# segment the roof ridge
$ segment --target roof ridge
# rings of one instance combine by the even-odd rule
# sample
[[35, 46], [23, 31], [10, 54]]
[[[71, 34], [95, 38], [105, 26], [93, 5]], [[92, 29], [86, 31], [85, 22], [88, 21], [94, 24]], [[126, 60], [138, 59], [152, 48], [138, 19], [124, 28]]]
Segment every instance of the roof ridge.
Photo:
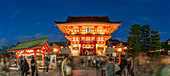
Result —
[[53, 43], [51, 47], [53, 46], [58, 47], [60, 46], [58, 45], [54, 43]]
[[107, 16], [67, 16], [70, 17], [109, 17]]
[[22, 43], [33, 41], [40, 40], [47, 39], [47, 37], [43, 37], [41, 38], [30, 40], [25, 41], [21, 42], [17, 42], [17, 44]]

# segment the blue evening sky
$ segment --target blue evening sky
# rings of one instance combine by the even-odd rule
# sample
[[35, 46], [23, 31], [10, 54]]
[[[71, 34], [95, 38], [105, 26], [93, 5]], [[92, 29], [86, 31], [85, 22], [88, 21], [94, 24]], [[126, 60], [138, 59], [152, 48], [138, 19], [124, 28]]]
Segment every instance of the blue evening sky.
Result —
[[118, 39], [122, 41], [126, 41], [128, 39], [126, 39], [129, 35], [129, 28], [134, 24], [146, 25], [150, 25], [152, 30], [155, 30], [160, 31], [160, 36], [162, 37], [161, 41], [166, 41], [169, 37], [170, 39], [170, 24], [169, 20], [170, 16], [170, 1], [168, 0], [0, 0], [0, 46], [6, 45], [7, 46], [14, 44], [19, 41], [22, 41], [34, 39], [46, 36], [49, 40], [49, 42], [55, 42], [66, 41], [64, 34], [60, 31], [58, 27], [54, 26], [55, 25], [54, 21], [66, 21], [67, 17], [70, 16], [109, 16], [111, 22], [112, 21], [122, 21], [122, 24], [118, 28], [112, 35], [111, 39]]

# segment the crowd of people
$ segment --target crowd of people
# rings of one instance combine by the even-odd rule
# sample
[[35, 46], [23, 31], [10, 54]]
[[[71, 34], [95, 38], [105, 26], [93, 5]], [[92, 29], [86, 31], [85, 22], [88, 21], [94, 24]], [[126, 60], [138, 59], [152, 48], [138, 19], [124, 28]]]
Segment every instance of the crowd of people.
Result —
[[[133, 58], [131, 57], [127, 58], [123, 58], [122, 56], [121, 63], [116, 62], [115, 60], [111, 58], [106, 56], [108, 58], [106, 59], [102, 58], [104, 57], [98, 56], [87, 56], [87, 60], [83, 58], [81, 58], [79, 62], [81, 69], [95, 69], [97, 74], [95, 75], [98, 76], [134, 76], [133, 67]], [[33, 56], [30, 62], [30, 66], [26, 58], [20, 57], [18, 64], [19, 69], [18, 70], [20, 74], [20, 76], [28, 76], [26, 75], [30, 72], [28, 71], [31, 70], [31, 76], [39, 76], [38, 68], [37, 66], [37, 62]], [[74, 64], [73, 59], [71, 56], [66, 56], [60, 60], [56, 60], [60, 62], [61, 63], [57, 64], [59, 68], [56, 69], [59, 69], [58, 76], [60, 76], [62, 72], [62, 76], [74, 76], [73, 71], [74, 70], [72, 70], [75, 65], [74, 66], [73, 62]], [[5, 57], [7, 58], [1, 58], [0, 61], [0, 72], [3, 71], [7, 75], [5, 76], [10, 76], [10, 70], [9, 70], [11, 59], [9, 62], [9, 58]], [[50, 58], [48, 57], [46, 57], [44, 62], [45, 66], [44, 67], [43, 72], [46, 72], [48, 74], [49, 67], [50, 63]], [[162, 66], [158, 71], [159, 76], [163, 74], [165, 72], [163, 71], [162, 70]], [[168, 60], [164, 59], [164, 63], [167, 63]], [[169, 63], [165, 66], [168, 67], [169, 67]], [[76, 65], [78, 65], [77, 63]], [[164, 66], [163, 67], [164, 69]]]
[[[91, 69], [96, 69], [97, 76], [115, 76], [113, 75], [127, 76], [129, 75], [134, 76], [133, 71], [133, 61], [132, 57], [130, 57], [127, 59], [123, 58], [121, 59], [121, 63], [115, 62], [112, 58], [108, 57], [107, 57], [108, 59], [107, 60], [100, 56], [88, 56], [87, 59], [89, 60], [85, 61], [82, 57], [82, 59], [80, 59], [80, 64], [82, 69], [84, 69], [88, 67]], [[30, 69], [29, 69], [31, 66], [31, 76], [39, 76], [37, 64], [37, 62], [33, 56], [30, 62], [30, 66], [29, 64], [25, 58], [21, 57], [20, 58], [18, 65], [19, 69], [18, 71], [19, 71], [21, 76], [27, 76]], [[72, 76], [73, 74], [72, 69], [74, 65], [73, 66], [73, 62], [72, 57], [65, 56], [60, 62], [60, 64], [56, 64], [60, 67], [59, 74], [59, 76], [60, 76], [61, 72], [63, 76]], [[1, 59], [0, 68], [1, 68], [0, 70], [2, 70], [6, 72], [6, 76], [9, 76], [9, 69], [10, 63], [8, 58], [3, 58]], [[44, 62], [45, 66], [43, 70], [43, 72], [49, 73], [48, 72], [50, 63], [50, 59], [47, 57], [46, 57]], [[89, 64], [86, 64], [87, 63]]]
[[[127, 58], [129, 59], [122, 58], [121, 61], [120, 65], [118, 62], [114, 62], [112, 58], [108, 58], [108, 62], [106, 64], [105, 69], [107, 72], [107, 76], [134, 76], [133, 69], [133, 61], [132, 57]], [[102, 76], [106, 76], [104, 75], [106, 74], [102, 75]]]
[[[37, 64], [37, 62], [34, 57], [32, 57], [31, 62], [31, 66], [29, 67], [29, 65], [27, 61], [27, 59], [25, 59], [22, 57], [21, 56], [18, 64], [19, 70], [17, 70], [21, 72], [21, 74], [20, 72], [21, 76], [25, 76], [23, 75], [27, 76], [28, 74], [29, 69], [31, 67], [31, 76], [35, 76], [33, 75], [39, 76]], [[46, 58], [44, 62], [45, 64], [45, 68], [44, 66], [43, 71], [44, 73], [46, 69], [46, 73], [48, 73], [49, 67], [50, 61], [49, 63], [49, 58]]]
[[[132, 57], [127, 58], [129, 59], [122, 58], [120, 65], [118, 62], [114, 62], [114, 60], [113, 59], [108, 57], [108, 60], [105, 61], [102, 57], [98, 56], [88, 56], [88, 61], [86, 62], [88, 62], [87, 66], [92, 68], [93, 70], [93, 68], [96, 69], [97, 76], [117, 76], [115, 75], [120, 76], [130, 76], [128, 75], [134, 76], [133, 71], [133, 61]], [[63, 74], [63, 76], [71, 76], [73, 75], [72, 70], [72, 59], [67, 57], [67, 55], [61, 63], [61, 70]], [[86, 61], [82, 58], [81, 60], [80, 58], [80, 62], [81, 66], [80, 66], [83, 70], [85, 67], [85, 63]]]
[[[27, 76], [29, 69], [29, 65], [26, 59], [23, 59], [23, 57], [21, 57], [18, 64], [19, 70], [20, 71], [21, 71], [20, 75], [21, 73], [21, 76], [25, 76], [23, 75]], [[35, 73], [36, 75], [37, 76], [38, 76], [38, 72], [37, 63], [35, 59], [33, 58], [35, 57], [32, 57], [31, 62], [31, 68], [32, 74], [31, 72], [32, 76], [34, 76]]]

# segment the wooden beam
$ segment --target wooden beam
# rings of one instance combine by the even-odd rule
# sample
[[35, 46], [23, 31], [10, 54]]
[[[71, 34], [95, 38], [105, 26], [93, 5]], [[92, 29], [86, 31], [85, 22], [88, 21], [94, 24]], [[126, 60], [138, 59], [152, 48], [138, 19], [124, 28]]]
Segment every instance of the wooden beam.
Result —
[[[26, 53], [20, 53], [23, 54], [31, 54], [35, 52], [24, 52]], [[40, 52], [36, 52], [38, 54], [43, 54], [45, 53]]]
[[8, 51], [6, 52], [16, 52], [21, 51], [32, 50], [37, 49], [41, 49], [41, 47], [35, 47], [33, 48], [22, 49], [18, 50]]
[[45, 54], [42, 54], [42, 66], [44, 69], [44, 62]]

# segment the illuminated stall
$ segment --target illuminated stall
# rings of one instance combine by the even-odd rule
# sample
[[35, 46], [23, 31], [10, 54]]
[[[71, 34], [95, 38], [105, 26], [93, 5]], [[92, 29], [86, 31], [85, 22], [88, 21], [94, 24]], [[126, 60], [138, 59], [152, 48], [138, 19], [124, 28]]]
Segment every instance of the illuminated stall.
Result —
[[43, 37], [45, 38], [41, 38], [27, 41], [22, 42], [18, 42], [16, 46], [14, 48], [8, 49], [7, 49], [8, 51], [6, 52], [15, 52], [16, 54], [16, 61], [17, 63], [15, 64], [18, 64], [18, 60], [19, 56], [23, 55], [21, 56], [25, 57], [25, 59], [30, 60], [32, 57], [33, 55], [36, 61], [37, 59], [38, 64], [40, 64], [43, 68], [44, 66], [44, 62], [45, 54], [51, 53], [54, 51], [49, 47], [47, 37]]
[[49, 67], [56, 67], [57, 65], [57, 55], [60, 51], [61, 48], [57, 45], [54, 43], [53, 43], [51, 47], [52, 50], [53, 48], [53, 53], [55, 53], [55, 55], [51, 55], [51, 60], [50, 58], [51, 62], [50, 60], [51, 63], [50, 64], [51, 66]]

